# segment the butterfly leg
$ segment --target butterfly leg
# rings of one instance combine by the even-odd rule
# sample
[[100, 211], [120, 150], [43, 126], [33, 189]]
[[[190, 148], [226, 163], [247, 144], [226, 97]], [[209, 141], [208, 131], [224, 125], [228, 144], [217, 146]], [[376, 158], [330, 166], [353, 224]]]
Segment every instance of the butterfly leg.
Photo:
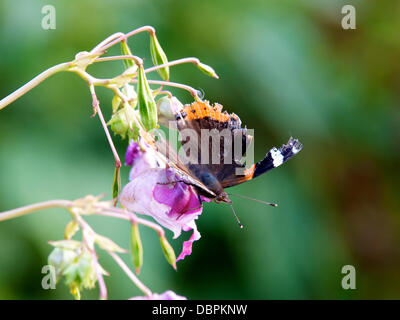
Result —
[[185, 180], [174, 180], [176, 181], [162, 182], [157, 182], [158, 185], [175, 185], [175, 184], [180, 182], [190, 186], [196, 187], [196, 184], [191, 183]]

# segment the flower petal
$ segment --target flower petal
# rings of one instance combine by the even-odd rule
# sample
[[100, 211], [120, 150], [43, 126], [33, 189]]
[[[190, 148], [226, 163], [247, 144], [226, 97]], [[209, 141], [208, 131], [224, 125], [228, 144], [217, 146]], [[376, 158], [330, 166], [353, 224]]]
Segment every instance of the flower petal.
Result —
[[133, 140], [131, 140], [127, 148], [127, 150], [125, 156], [125, 165], [128, 166], [133, 166], [135, 161], [138, 157], [141, 157], [143, 153], [140, 148], [137, 142], [133, 142]]
[[[141, 214], [152, 216], [158, 223], [174, 232], [174, 238], [177, 238], [181, 233], [182, 228], [189, 224], [201, 214], [202, 208], [195, 191], [191, 186], [187, 186], [181, 182], [177, 182], [174, 187], [167, 185], [161, 185], [158, 183], [164, 183], [171, 174], [170, 169], [158, 168], [152, 168], [141, 173], [125, 186], [121, 194], [120, 203], [129, 210]], [[170, 196], [173, 201], [169, 201], [165, 196]], [[181, 201], [185, 198], [185, 202]]]
[[197, 229], [197, 227], [194, 221], [193, 222], [191, 225], [186, 228], [184, 228], [185, 231], [189, 231], [191, 229], [194, 231], [188, 241], [184, 241], [183, 246], [182, 252], [179, 255], [176, 261], [183, 260], [186, 256], [191, 254], [192, 252], [192, 248], [193, 242], [199, 240], [201, 236]]

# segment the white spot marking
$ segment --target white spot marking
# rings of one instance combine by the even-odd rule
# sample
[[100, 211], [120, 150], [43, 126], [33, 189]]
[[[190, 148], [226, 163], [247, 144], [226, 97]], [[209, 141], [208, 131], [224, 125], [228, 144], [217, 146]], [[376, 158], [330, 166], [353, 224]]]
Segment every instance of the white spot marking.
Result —
[[292, 147], [292, 152], [295, 154], [297, 154], [300, 150], [295, 146]]
[[270, 151], [272, 159], [273, 159], [273, 166], [276, 167], [280, 166], [283, 163], [284, 157], [280, 151], [276, 148], [272, 148]]

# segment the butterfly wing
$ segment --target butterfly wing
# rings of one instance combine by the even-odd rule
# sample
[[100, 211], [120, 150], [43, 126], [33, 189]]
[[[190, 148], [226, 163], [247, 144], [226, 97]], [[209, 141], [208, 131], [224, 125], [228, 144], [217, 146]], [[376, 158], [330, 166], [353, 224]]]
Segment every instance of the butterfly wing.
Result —
[[[280, 149], [273, 148], [269, 151], [264, 159], [248, 168], [241, 161], [254, 137], [247, 134], [247, 129], [241, 127], [241, 121], [237, 115], [222, 112], [222, 106], [218, 104], [212, 106], [206, 101], [203, 102], [195, 102], [190, 105], [185, 106], [180, 115], [177, 115], [177, 127], [181, 134], [186, 129], [190, 129], [195, 132], [195, 136], [203, 138], [203, 134], [208, 132], [214, 130], [219, 134], [219, 150], [213, 150], [213, 138], [208, 136], [203, 140], [194, 145], [196, 151], [192, 156], [193, 144], [189, 139], [183, 139], [181, 142], [186, 154], [188, 160], [187, 168], [189, 172], [215, 193], [218, 194], [223, 192], [223, 188], [234, 186], [254, 178], [272, 169], [277, 167], [292, 157], [300, 151], [302, 147], [301, 143], [296, 139], [290, 138], [287, 144], [283, 145]], [[219, 154], [219, 161], [213, 163], [212, 155]], [[210, 153], [204, 158], [202, 152], [207, 148]], [[237, 145], [241, 150], [234, 150]]]
[[232, 175], [225, 177], [225, 179], [221, 181], [221, 185], [225, 188], [237, 185], [246, 181], [250, 180], [267, 172], [272, 169], [276, 168], [288, 160], [299, 152], [302, 148], [302, 144], [298, 140], [291, 137], [287, 144], [282, 145], [282, 147], [278, 149], [277, 148], [273, 148], [267, 153], [265, 158], [244, 171], [244, 175]]
[[205, 185], [215, 193], [219, 194], [223, 192], [223, 182], [236, 174], [238, 168], [244, 168], [241, 160], [251, 142], [253, 137], [247, 134], [246, 128], [242, 128], [240, 119], [237, 115], [222, 112], [222, 106], [218, 104], [211, 106], [207, 101], [202, 102], [195, 102], [184, 107], [180, 115], [177, 115], [176, 125], [181, 135], [181, 143], [186, 157], [187, 167], [191, 174], [196, 177]]
[[189, 185], [196, 187], [200, 192], [200, 194], [208, 198], [215, 198], [216, 194], [195, 177], [191, 173], [189, 169], [185, 166], [180, 157], [177, 153], [163, 137], [163, 135], [155, 131], [157, 137], [157, 141], [153, 136], [148, 135], [144, 135], [146, 143], [152, 147], [156, 151], [158, 156], [161, 161], [165, 163], [171, 168], [173, 168], [176, 173], [183, 182]]

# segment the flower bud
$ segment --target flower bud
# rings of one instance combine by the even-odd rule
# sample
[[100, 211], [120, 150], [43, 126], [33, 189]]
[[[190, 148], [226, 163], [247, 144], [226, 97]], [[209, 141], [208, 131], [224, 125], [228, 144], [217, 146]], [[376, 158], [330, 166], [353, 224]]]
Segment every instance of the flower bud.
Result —
[[[150, 36], [150, 48], [152, 59], [154, 65], [160, 65], [168, 63], [168, 60], [166, 55], [158, 41], [158, 40], [155, 34]], [[166, 81], [169, 80], [169, 66], [158, 69], [157, 70], [162, 79]]]
[[131, 106], [126, 106], [122, 109], [121, 109], [112, 115], [112, 118], [108, 121], [107, 125], [111, 125], [111, 129], [116, 135], [119, 134], [124, 140], [127, 134], [130, 139], [137, 140], [139, 134], [139, 130], [135, 124], [134, 117], [137, 117], [136, 112]]
[[113, 113], [117, 113], [116, 112], [121, 104], [121, 102], [122, 102], [120, 97], [116, 95], [115, 95], [112, 100], [112, 107]]
[[140, 115], [141, 119], [145, 129], [149, 131], [157, 126], [157, 110], [153, 95], [146, 78], [146, 76], [142, 65], [139, 66], [138, 77], [137, 102]]
[[95, 268], [91, 254], [85, 249], [84, 249], [81, 254], [74, 259], [75, 260], [64, 269], [63, 274], [65, 277], [67, 286], [70, 286], [71, 292], [73, 295], [77, 288], [79, 289], [85, 288], [90, 289], [94, 287], [97, 280], [97, 276]]
[[[125, 84], [123, 88], [122, 87], [122, 92], [128, 99], [129, 100], [135, 100], [137, 99], [137, 95], [133, 86], [129, 84]], [[134, 109], [135, 106], [131, 104], [131, 105]]]
[[143, 263], [143, 249], [139, 231], [138, 223], [132, 221], [131, 228], [130, 247], [132, 260], [134, 265], [136, 269], [136, 273], [138, 274], [140, 273], [140, 269]]
[[[56, 278], [57, 280], [64, 275], [66, 284], [70, 287], [70, 291], [75, 299], [80, 299], [80, 292], [82, 288], [90, 289], [94, 287], [97, 280], [96, 268], [91, 254], [85, 246], [80, 242], [72, 240], [62, 240], [49, 243], [55, 247], [48, 258], [48, 263], [54, 267], [56, 271]], [[99, 265], [98, 266], [102, 274], [108, 275], [106, 271]]]
[[80, 290], [78, 285], [76, 284], [72, 284], [70, 287], [70, 292], [72, 296], [73, 296], [75, 300], [80, 300], [81, 298]]
[[109, 123], [106, 124], [111, 126], [111, 130], [113, 131], [115, 135], [119, 134], [123, 139], [125, 138], [126, 134], [129, 129], [129, 124], [126, 118], [125, 112], [122, 111], [124, 110], [119, 110], [119, 111], [113, 114], [111, 118], [108, 122]]
[[169, 120], [173, 120], [175, 119], [175, 115], [179, 113], [183, 108], [183, 104], [175, 97], [170, 97], [172, 98], [166, 97], [161, 97], [157, 102], [157, 106], [160, 116], [165, 118]]
[[201, 63], [200, 62], [197, 66], [201, 71], [209, 76], [213, 77], [214, 78], [219, 79], [218, 75], [216, 73], [213, 68], [205, 64]]
[[56, 274], [56, 280], [60, 280], [59, 279], [63, 273], [66, 267], [70, 265], [79, 254], [81, 250], [73, 250], [56, 247], [53, 250], [48, 257], [48, 264], [54, 267]]
[[74, 240], [60, 240], [58, 241], [49, 241], [49, 244], [57, 248], [67, 249], [72, 250], [79, 249], [77, 248], [81, 247], [81, 242]]
[[161, 236], [160, 239], [161, 247], [165, 257], [168, 263], [172, 265], [172, 266], [176, 271], [176, 256], [174, 250], [165, 237], [166, 236]]

